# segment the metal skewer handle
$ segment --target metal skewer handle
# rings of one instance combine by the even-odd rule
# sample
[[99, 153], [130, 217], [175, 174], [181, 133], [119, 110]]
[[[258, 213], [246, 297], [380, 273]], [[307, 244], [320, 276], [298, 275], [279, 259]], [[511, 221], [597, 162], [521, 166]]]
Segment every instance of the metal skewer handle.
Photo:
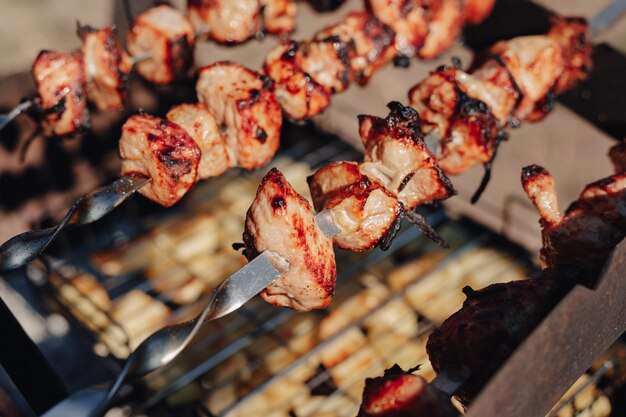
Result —
[[16, 269], [20, 268], [39, 255], [50, 245], [62, 230], [69, 226], [89, 224], [101, 218], [117, 207], [131, 195], [149, 182], [149, 178], [137, 175], [125, 175], [108, 185], [92, 192], [78, 199], [58, 225], [51, 228], [26, 232], [16, 236], [4, 243], [0, 248], [0, 274], [6, 273]]
[[2, 130], [14, 119], [19, 115], [33, 106], [34, 103], [30, 100], [28, 100], [21, 103], [12, 109], [9, 113], [0, 115], [0, 130]]

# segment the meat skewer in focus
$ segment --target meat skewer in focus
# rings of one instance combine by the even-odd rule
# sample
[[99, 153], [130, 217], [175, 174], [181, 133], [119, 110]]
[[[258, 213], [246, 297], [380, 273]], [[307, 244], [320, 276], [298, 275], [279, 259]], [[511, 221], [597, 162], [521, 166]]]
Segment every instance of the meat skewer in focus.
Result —
[[442, 67], [411, 89], [409, 93], [410, 105], [418, 111], [422, 119], [424, 133], [429, 147], [436, 155], [440, 165], [447, 174], [457, 175], [480, 163], [485, 165], [485, 177], [471, 201], [476, 201], [486, 186], [499, 143], [506, 137], [502, 129], [506, 126], [518, 126], [520, 120], [536, 121], [541, 119], [551, 110], [555, 95], [562, 93], [587, 76], [591, 66], [587, 24], [584, 20], [575, 18], [554, 18], [550, 32], [545, 35], [527, 36], [499, 42], [490, 49], [484, 60], [475, 65], [476, 69], [470, 74], [454, 67]]

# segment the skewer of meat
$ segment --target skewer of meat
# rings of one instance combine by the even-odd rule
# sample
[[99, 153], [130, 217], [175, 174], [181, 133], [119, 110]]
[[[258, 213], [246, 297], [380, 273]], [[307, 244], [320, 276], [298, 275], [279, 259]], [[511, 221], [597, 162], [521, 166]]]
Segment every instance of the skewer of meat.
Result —
[[589, 33], [586, 21], [576, 18], [554, 18], [550, 31], [546, 35], [526, 36], [499, 42], [490, 49], [485, 58], [479, 61], [471, 74], [454, 67], [441, 67], [409, 91], [409, 102], [420, 114], [427, 143], [437, 158], [442, 169], [448, 174], [457, 175], [479, 163], [485, 165], [485, 177], [471, 201], [476, 201], [487, 185], [498, 145], [506, 136], [502, 129], [507, 126], [517, 127], [521, 120], [539, 121], [552, 109], [555, 96], [569, 89], [589, 73], [591, 66]]

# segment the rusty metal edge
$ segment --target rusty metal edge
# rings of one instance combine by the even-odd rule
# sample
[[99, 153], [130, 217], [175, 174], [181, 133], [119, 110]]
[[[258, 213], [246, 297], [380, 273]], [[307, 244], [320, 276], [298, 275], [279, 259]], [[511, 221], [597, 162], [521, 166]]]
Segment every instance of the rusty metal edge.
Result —
[[524, 342], [502, 367], [477, 398], [467, 412], [466, 417], [544, 417], [574, 382], [626, 329], [626, 239], [614, 251], [606, 264], [597, 287], [593, 290], [580, 286], [574, 288]]

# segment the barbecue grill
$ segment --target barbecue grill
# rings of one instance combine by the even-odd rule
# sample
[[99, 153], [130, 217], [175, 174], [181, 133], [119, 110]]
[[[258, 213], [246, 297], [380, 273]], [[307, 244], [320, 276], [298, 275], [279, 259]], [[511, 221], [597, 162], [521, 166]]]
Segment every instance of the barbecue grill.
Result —
[[[205, 325], [185, 354], [165, 368], [147, 376], [139, 387], [123, 392], [114, 413], [158, 415], [236, 416], [241, 415], [356, 416], [365, 378], [377, 376], [396, 362], [406, 369], [421, 365], [420, 374], [431, 380], [434, 376], [424, 349], [428, 334], [463, 303], [460, 290], [465, 284], [474, 287], [532, 277], [539, 234], [535, 215], [523, 201], [518, 181], [519, 169], [528, 162], [542, 163], [552, 171], [559, 182], [562, 201], [572, 200], [583, 184], [609, 171], [604, 155], [614, 137], [624, 136], [624, 117], [611, 121], [596, 118], [602, 109], [584, 109], [580, 97], [590, 91], [609, 65], [626, 61], [618, 52], [604, 46], [596, 48], [596, 73], [590, 81], [564, 99], [569, 106], [600, 127], [604, 132], [561, 106], [545, 122], [513, 131], [510, 143], [504, 143], [491, 186], [478, 205], [470, 206], [466, 201], [479, 182], [478, 170], [453, 179], [462, 196], [441, 207], [427, 207], [422, 213], [451, 244], [451, 250], [440, 249], [406, 223], [390, 249], [361, 253], [337, 252], [339, 276], [337, 294], [329, 310], [302, 314], [269, 306], [257, 298], [224, 319]], [[190, 318], [200, 310], [214, 286], [244, 263], [229, 246], [240, 239], [245, 210], [265, 169], [249, 175], [236, 171], [196, 187], [182, 204], [166, 211], [135, 198], [98, 223], [66, 232], [26, 274], [13, 273], [4, 278], [23, 292], [38, 290], [33, 305], [44, 300], [46, 309], [64, 316], [72, 329], [66, 339], [80, 357], [76, 362], [96, 364], [94, 372], [68, 382], [72, 390], [112, 377], [141, 337], [161, 326]], [[550, 416], [606, 415], [608, 398], [623, 380], [625, 348], [620, 341], [600, 355], [624, 331], [625, 315], [624, 284], [618, 280], [626, 256], [623, 243], [613, 254], [613, 263], [591, 296], [587, 288], [577, 288], [515, 354], [469, 410], [467, 415], [536, 415], [547, 402], [555, 405]], [[386, 90], [386, 82], [401, 69], [388, 68], [378, 74], [370, 87], [347, 91], [313, 125], [284, 126], [282, 150], [272, 164], [280, 167], [304, 194], [304, 178], [327, 161], [360, 159], [360, 151], [349, 145], [357, 143], [355, 113], [380, 113], [387, 100], [404, 98], [406, 87], [401, 82]], [[62, 160], [80, 161], [75, 172], [63, 172], [70, 183], [72, 175], [85, 174], [75, 184], [52, 184], [66, 193], [40, 200], [50, 219], [61, 218], [73, 197], [114, 176], [117, 168], [113, 149], [120, 123], [104, 115], [97, 123], [91, 142], [46, 145], [46, 152]], [[105, 289], [114, 305], [133, 293], [147, 295], [148, 305], [159, 311], [153, 327], [128, 323], [128, 316], [103, 308], [79, 280], [84, 279]], [[181, 102], [181, 90], [155, 92], [136, 81], [139, 99], [158, 112], [172, 102]], [[536, 360], [526, 374], [536, 386], [533, 392], [552, 386], [535, 405], [518, 392], [524, 384], [500, 384], [519, 372], [530, 359]], [[40, 392], [29, 392], [10, 374], [31, 407], [39, 413], [63, 396], [62, 390], [46, 400]], [[575, 340], [563, 353], [563, 363], [549, 363], [550, 350], [538, 353], [537, 346], [558, 342], [565, 344]], [[206, 45], [211, 61], [233, 54], [249, 54], [249, 44], [237, 51]], [[348, 311], [352, 299], [374, 292], [382, 295], [355, 312]], [[18, 185], [28, 182], [28, 177], [5, 178], [2, 193], [19, 194]], [[413, 84], [439, 63], [417, 63], [408, 83]], [[336, 367], [324, 367], [324, 359], [340, 348], [349, 352]], [[550, 159], [551, 151], [566, 144], [573, 150], [568, 161]], [[49, 162], [37, 175], [56, 178], [59, 167]], [[594, 301], [611, 292], [619, 296], [592, 312]], [[577, 324], [565, 322], [564, 317], [576, 317], [576, 308], [590, 313]], [[443, 56], [441, 63], [457, 54], [469, 62], [468, 50], [461, 48]], [[69, 360], [68, 354], [48, 351], [48, 360]], [[27, 376], [45, 381], [46, 373], [38, 369]], [[41, 211], [34, 208], [22, 215], [40, 219]], [[580, 335], [596, 322], [593, 337]], [[193, 285], [200, 289], [190, 295], [183, 291]], [[15, 94], [24, 95], [28, 82], [17, 82], [24, 88]], [[14, 130], [2, 133], [2, 138], [16, 135]], [[578, 377], [571, 390], [556, 402]], [[298, 36], [308, 36], [306, 25]], [[569, 372], [554, 374], [565, 366]], [[588, 170], [575, 169], [584, 163]], [[611, 309], [612, 318], [603, 317]], [[587, 374], [580, 375], [593, 362]]]

